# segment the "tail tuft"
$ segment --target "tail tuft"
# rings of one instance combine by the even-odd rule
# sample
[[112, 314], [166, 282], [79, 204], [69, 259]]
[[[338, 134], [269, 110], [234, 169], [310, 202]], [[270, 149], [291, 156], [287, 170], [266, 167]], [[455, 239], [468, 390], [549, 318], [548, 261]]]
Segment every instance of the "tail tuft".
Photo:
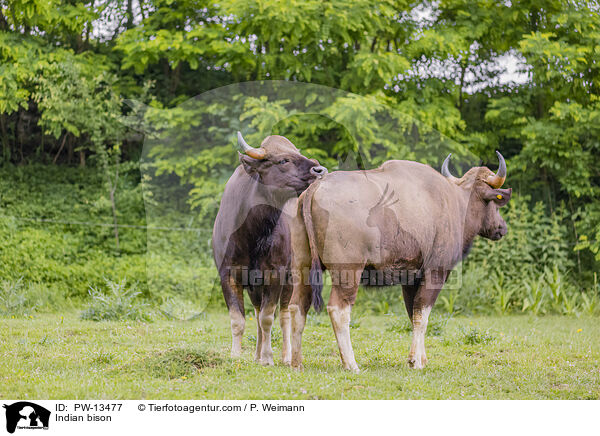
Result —
[[323, 306], [322, 290], [323, 288], [323, 273], [321, 264], [319, 258], [313, 259], [309, 275], [309, 280], [312, 290], [312, 305], [315, 311], [318, 313], [322, 310]]
[[302, 215], [307, 234], [312, 262], [309, 274], [309, 280], [312, 291], [311, 299], [312, 305], [316, 312], [320, 312], [323, 306], [322, 290], [323, 286], [323, 266], [320, 259], [317, 247], [314, 225], [312, 218], [312, 200], [314, 193], [319, 185], [319, 181], [314, 181], [300, 197], [301, 201]]

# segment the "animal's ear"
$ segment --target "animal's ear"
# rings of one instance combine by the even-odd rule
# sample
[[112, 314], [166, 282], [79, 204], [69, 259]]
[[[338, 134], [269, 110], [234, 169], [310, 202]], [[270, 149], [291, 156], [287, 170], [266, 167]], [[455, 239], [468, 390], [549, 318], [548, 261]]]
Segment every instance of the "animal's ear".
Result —
[[239, 153], [239, 160], [240, 162], [243, 166], [246, 172], [250, 175], [252, 175], [256, 173], [258, 169], [262, 162], [261, 160], [255, 159], [246, 155]]
[[504, 189], [494, 189], [490, 187], [485, 192], [483, 198], [487, 201], [493, 201], [500, 207], [506, 205], [510, 199], [512, 195], [512, 188]]

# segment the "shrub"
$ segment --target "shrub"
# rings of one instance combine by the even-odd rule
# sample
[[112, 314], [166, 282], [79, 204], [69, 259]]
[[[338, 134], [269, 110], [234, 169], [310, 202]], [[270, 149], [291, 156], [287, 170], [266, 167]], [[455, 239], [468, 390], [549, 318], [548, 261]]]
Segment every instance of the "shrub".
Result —
[[27, 312], [36, 309], [27, 298], [22, 281], [22, 277], [15, 281], [3, 280], [0, 289], [0, 314], [7, 316], [21, 316], [27, 314]]
[[151, 321], [149, 306], [138, 299], [139, 292], [135, 290], [135, 286], [127, 287], [125, 279], [118, 283], [112, 281], [107, 279], [106, 284], [109, 292], [105, 293], [98, 289], [91, 287], [89, 293], [92, 300], [89, 306], [81, 315], [81, 319], [96, 321], [119, 321], [124, 320], [147, 321]]

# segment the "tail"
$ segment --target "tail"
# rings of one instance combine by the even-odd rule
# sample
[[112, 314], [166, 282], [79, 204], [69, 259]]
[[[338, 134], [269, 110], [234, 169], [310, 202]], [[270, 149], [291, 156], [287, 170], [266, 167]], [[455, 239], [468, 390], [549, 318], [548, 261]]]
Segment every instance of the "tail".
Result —
[[309, 275], [309, 281], [312, 291], [312, 305], [316, 312], [320, 312], [323, 306], [322, 290], [323, 286], [323, 270], [317, 247], [313, 221], [312, 216], [312, 199], [319, 182], [315, 180], [302, 195], [302, 214], [309, 242], [311, 257], [311, 267]]

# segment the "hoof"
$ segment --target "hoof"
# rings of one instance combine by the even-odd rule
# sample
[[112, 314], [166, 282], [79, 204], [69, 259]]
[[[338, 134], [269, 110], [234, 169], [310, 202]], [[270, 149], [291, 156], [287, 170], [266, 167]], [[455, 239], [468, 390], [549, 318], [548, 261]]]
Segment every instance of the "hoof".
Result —
[[409, 367], [413, 369], [424, 369], [427, 363], [427, 359], [425, 358], [409, 358], [408, 363]]
[[345, 370], [355, 374], [359, 374], [360, 372], [360, 368], [359, 370], [358, 366], [355, 365], [353, 366], [344, 367]]

